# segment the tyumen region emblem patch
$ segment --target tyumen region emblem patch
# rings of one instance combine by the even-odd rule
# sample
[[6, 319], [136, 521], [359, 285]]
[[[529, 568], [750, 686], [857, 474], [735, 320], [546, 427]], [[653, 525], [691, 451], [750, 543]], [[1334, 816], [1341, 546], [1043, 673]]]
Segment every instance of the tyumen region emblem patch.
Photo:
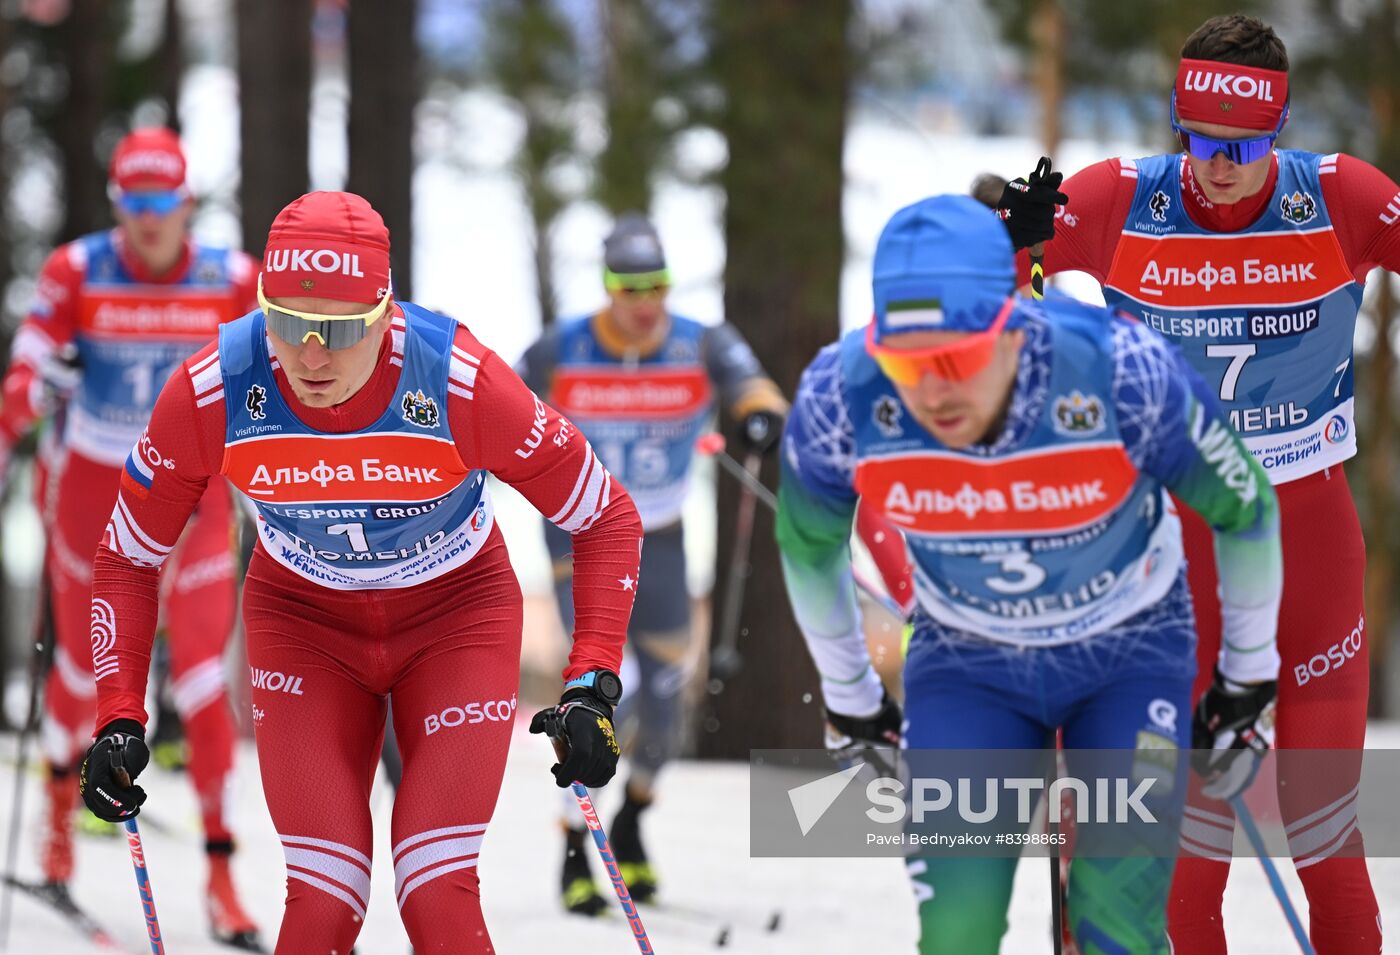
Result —
[[401, 405], [404, 420], [416, 426], [424, 428], [433, 428], [437, 426], [439, 421], [439, 410], [434, 398], [425, 396], [421, 388], [416, 392], [405, 392]]
[[1279, 207], [1281, 215], [1289, 222], [1295, 224], [1303, 224], [1315, 219], [1318, 213], [1316, 200], [1307, 192], [1295, 191], [1291, 194], [1285, 194], [1281, 197]]
[[1095, 395], [1085, 396], [1076, 389], [1068, 395], [1063, 395], [1056, 398], [1053, 406], [1054, 428], [1057, 433], [1071, 437], [1089, 437], [1101, 433], [1105, 428], [1105, 411], [1102, 401]]
[[872, 419], [883, 436], [889, 438], [900, 437], [903, 433], [902, 426], [900, 422], [903, 410], [899, 403], [889, 395], [882, 395], [872, 407]]

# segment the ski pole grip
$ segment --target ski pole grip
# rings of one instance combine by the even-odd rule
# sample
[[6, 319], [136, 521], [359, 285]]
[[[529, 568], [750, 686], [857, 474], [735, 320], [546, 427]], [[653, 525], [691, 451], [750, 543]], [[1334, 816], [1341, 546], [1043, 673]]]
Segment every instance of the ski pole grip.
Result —
[[567, 738], [564, 734], [562, 726], [556, 723], [551, 728], [551, 730], [557, 730], [548, 733], [549, 738], [559, 762], [562, 763], [567, 759], [569, 751], [569, 746]]
[[1044, 262], [1045, 242], [1039, 242], [1030, 247], [1029, 252], [1031, 267], [1031, 285], [1032, 297], [1037, 300], [1044, 299]]
[[123, 749], [115, 748], [110, 753], [110, 762], [114, 777], [118, 784], [125, 788], [129, 788], [132, 784], [131, 778], [124, 765]]

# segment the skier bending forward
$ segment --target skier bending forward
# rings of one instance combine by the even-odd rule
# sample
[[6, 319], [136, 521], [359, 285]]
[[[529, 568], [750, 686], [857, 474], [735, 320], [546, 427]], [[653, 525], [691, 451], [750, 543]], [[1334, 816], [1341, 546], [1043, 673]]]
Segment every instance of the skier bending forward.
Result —
[[[1193, 721], [1209, 747], [1224, 749], [1207, 772], [1223, 798], [1241, 790], [1251, 775], [1255, 750], [1268, 747], [1278, 664], [1274, 638], [1282, 577], [1275, 500], [1267, 479], [1223, 418], [1217, 402], [1175, 351], [1151, 330], [1117, 313], [1063, 298], [1037, 303], [1015, 298], [1012, 242], [993, 212], [969, 197], [939, 196], [903, 208], [886, 225], [874, 254], [874, 322], [822, 350], [804, 373], [783, 440], [778, 534], [790, 600], [822, 679], [830, 736], [842, 743], [889, 745], [899, 740], [902, 715], [871, 666], [857, 613], [847, 545], [858, 499], [904, 530], [912, 557], [918, 606], [904, 674], [908, 749], [1038, 749], [1061, 727], [1066, 748], [1139, 751], [1184, 748], [1191, 744], [1190, 692], [1195, 669], [1193, 620], [1178, 521], [1164, 487], [1215, 528], [1228, 649]], [[1174, 823], [1156, 857], [1095, 858], [1081, 840], [1070, 878], [1071, 927], [1084, 950], [1166, 952], [1165, 909], [1175, 842]], [[1003, 935], [1016, 858], [911, 858], [923, 953], [995, 954]]]

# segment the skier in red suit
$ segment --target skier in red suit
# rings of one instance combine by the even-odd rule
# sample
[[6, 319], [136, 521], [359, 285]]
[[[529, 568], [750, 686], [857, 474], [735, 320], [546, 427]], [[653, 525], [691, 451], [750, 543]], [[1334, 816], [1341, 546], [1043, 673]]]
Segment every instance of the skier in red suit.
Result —
[[[1235, 427], [1274, 483], [1281, 511], [1286, 582], [1277, 638], [1283, 663], [1278, 694], [1277, 746], [1281, 749], [1339, 749], [1356, 751], [1355, 771], [1280, 787], [1279, 796], [1296, 867], [1309, 900], [1311, 940], [1320, 955], [1360, 955], [1381, 951], [1381, 930], [1355, 809], [1369, 687], [1369, 641], [1363, 604], [1365, 557], [1362, 533], [1342, 463], [1355, 454], [1352, 337], [1366, 276], [1374, 267], [1400, 273], [1400, 190], [1383, 172], [1352, 156], [1274, 149], [1288, 117], [1288, 57], [1273, 29], [1252, 17], [1232, 15], [1207, 20], [1186, 42], [1172, 99], [1172, 122], [1183, 152], [1134, 160], [1110, 159], [1086, 168], [1062, 184], [1069, 201], [1059, 206], [1034, 175], [1003, 194], [1002, 214], [1031, 241], [1054, 236], [1045, 248], [1045, 272], [1086, 271], [1102, 283], [1106, 299], [1171, 339], [1217, 392]], [[1188, 807], [1170, 906], [1170, 932], [1177, 951], [1215, 955], [1227, 951], [1220, 906], [1230, 865], [1234, 817], [1229, 805], [1194, 794]], [[1221, 614], [1211, 537], [1203, 523], [1183, 510], [1183, 527], [1199, 633], [1196, 698], [1209, 686], [1221, 646]]]
[[[44, 439], [42, 511], [48, 532], [47, 573], [57, 643], [45, 688], [42, 739], [48, 771], [48, 803], [40, 855], [46, 892], [65, 896], [73, 871], [72, 813], [77, 799], [73, 771], [94, 730], [95, 692], [89, 637], [93, 556], [117, 495], [122, 465], [150, 415], [160, 388], [180, 364], [255, 300], [255, 266], [244, 253], [194, 242], [187, 230], [194, 204], [185, 182], [185, 160], [177, 137], [165, 128], [135, 130], [118, 145], [111, 160], [109, 190], [118, 226], [68, 243], [51, 253], [40, 274], [35, 302], [15, 338], [0, 411], [0, 463], [17, 440], [60, 402], [64, 410]], [[234, 725], [226, 694], [222, 654], [233, 624], [236, 587], [229, 492], [224, 481], [211, 484], [163, 579], [162, 603], [171, 651], [173, 697], [191, 744], [189, 771], [200, 801], [209, 865], [207, 907], [215, 937], [239, 946], [256, 944], [256, 926], [240, 904], [229, 870], [234, 840], [224, 808], [233, 765]]]
[[92, 609], [92, 648], [98, 676], [98, 736], [83, 765], [82, 797], [97, 815], [116, 820], [136, 813], [147, 794], [113, 767], [114, 756], [133, 778], [146, 763], [144, 693], [155, 615], [158, 570], [210, 482], [224, 475], [256, 503], [258, 536], [244, 596], [254, 726], [266, 799], [283, 845], [289, 887], [276, 953], [349, 952], [366, 913], [372, 851], [370, 789], [380, 751], [388, 699], [404, 767], [391, 822], [397, 905], [416, 951], [494, 952], [480, 907], [477, 859], [499, 792], [517, 706], [523, 601], [484, 481], [488, 471], [513, 486], [574, 539], [574, 641], [559, 705], [537, 713], [530, 729], [562, 739], [566, 754], [553, 770], [557, 784], [604, 785], [615, 773], [618, 751], [610, 716], [622, 690], [616, 675], [636, 588], [642, 533], [635, 507], [577, 430], [538, 398], [463, 325], [393, 297], [389, 279], [389, 235], [379, 215], [358, 195], [322, 191], [297, 198], [278, 215], [267, 238], [257, 310], [222, 328], [219, 339], [186, 362], [162, 391], [147, 429], [128, 460], [120, 497], [97, 556]]

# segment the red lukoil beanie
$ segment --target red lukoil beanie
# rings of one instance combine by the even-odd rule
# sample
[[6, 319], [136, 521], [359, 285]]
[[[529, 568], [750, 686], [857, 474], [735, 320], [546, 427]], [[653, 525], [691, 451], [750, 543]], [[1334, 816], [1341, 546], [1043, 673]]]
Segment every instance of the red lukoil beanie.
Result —
[[274, 218], [265, 248], [262, 274], [263, 292], [268, 297], [317, 297], [372, 305], [383, 298], [389, 287], [389, 232], [381, 217], [362, 196], [345, 192], [311, 192], [291, 202]]
[[112, 154], [109, 170], [109, 180], [120, 189], [128, 190], [139, 186], [172, 189], [184, 188], [186, 175], [186, 162], [180, 142], [175, 133], [165, 128], [155, 127], [134, 130], [121, 140]]

